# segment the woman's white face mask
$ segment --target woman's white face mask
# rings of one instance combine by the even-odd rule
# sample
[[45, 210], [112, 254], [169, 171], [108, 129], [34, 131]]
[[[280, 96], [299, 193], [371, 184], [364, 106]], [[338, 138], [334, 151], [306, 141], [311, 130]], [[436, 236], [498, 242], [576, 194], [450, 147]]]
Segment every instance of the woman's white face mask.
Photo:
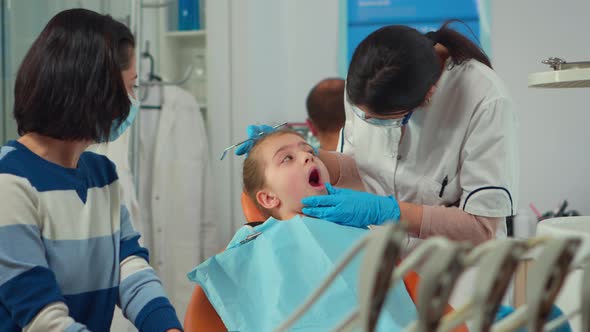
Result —
[[412, 110], [403, 116], [398, 118], [386, 119], [377, 118], [371, 117], [367, 117], [365, 112], [360, 109], [355, 105], [351, 105], [352, 110], [355, 115], [356, 116], [365, 122], [371, 125], [379, 126], [383, 127], [400, 128], [406, 124], [409, 120], [412, 114]]

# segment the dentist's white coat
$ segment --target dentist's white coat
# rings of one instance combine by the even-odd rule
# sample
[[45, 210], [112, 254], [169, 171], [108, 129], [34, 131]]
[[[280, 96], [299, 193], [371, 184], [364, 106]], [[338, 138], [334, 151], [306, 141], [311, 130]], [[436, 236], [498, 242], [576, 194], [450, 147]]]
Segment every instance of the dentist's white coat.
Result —
[[[473, 215], [487, 217], [504, 217], [513, 215], [517, 209], [519, 174], [516, 136], [517, 120], [512, 99], [504, 85], [492, 69], [475, 60], [470, 60], [449, 70], [447, 62], [430, 104], [415, 111], [406, 127], [403, 138], [401, 128], [378, 127], [368, 124], [354, 115], [349, 104], [345, 101], [346, 119], [337, 150], [353, 157], [364, 185], [367, 191], [383, 195], [394, 195], [398, 201], [435, 206], [456, 206]], [[465, 302], [474, 284], [472, 271], [462, 278], [451, 304], [456, 306]], [[496, 231], [496, 238], [506, 237], [506, 222], [499, 222]], [[411, 247], [421, 241], [413, 239]]]
[[[504, 217], [512, 215], [516, 211], [518, 194], [518, 159], [516, 139], [517, 120], [512, 100], [503, 84], [491, 69], [475, 60], [470, 60], [449, 70], [444, 70], [430, 104], [415, 111], [406, 127], [402, 140], [400, 128], [380, 127], [368, 124], [354, 115], [348, 103], [346, 103], [346, 120], [338, 147], [340, 151], [354, 158], [361, 178], [368, 191], [384, 195], [393, 195], [400, 201], [423, 205], [454, 205], [473, 215], [488, 217]], [[496, 233], [506, 235], [505, 224], [501, 222]]]

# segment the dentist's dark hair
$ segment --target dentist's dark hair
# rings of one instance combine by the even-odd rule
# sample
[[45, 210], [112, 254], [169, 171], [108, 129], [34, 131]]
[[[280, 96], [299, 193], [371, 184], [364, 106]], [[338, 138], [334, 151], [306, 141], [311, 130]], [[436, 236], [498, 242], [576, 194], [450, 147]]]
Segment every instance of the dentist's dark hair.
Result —
[[113, 120], [128, 117], [130, 102], [121, 71], [130, 68], [135, 42], [133, 35], [127, 27], [110, 16], [83, 9], [71, 9], [59, 13], [52, 18], [31, 46], [18, 70], [15, 84], [14, 113], [20, 135], [32, 132], [62, 140], [98, 140], [109, 136]]
[[348, 71], [346, 91], [348, 101], [353, 104], [366, 106], [374, 113], [384, 115], [399, 113], [410, 110], [422, 105], [431, 87], [437, 82], [441, 75], [443, 67], [441, 61], [434, 48], [435, 44], [439, 43], [447, 48], [451, 59], [451, 67], [472, 59], [479, 61], [491, 68], [491, 64], [488, 58], [480, 48], [463, 35], [447, 26], [457, 20], [451, 20], [444, 23], [438, 31], [428, 33], [424, 35], [412, 28], [406, 26], [396, 25], [387, 26], [379, 29], [372, 33], [359, 44], [354, 53]]

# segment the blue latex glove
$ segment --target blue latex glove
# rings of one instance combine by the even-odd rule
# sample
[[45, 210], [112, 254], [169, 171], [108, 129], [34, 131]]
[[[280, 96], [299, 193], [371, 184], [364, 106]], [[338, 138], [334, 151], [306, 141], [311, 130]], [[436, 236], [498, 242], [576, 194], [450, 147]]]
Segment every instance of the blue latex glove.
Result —
[[328, 191], [328, 195], [307, 197], [302, 200], [304, 207], [302, 211], [305, 215], [334, 222], [343, 225], [364, 228], [369, 225], [379, 225], [387, 221], [398, 221], [400, 217], [400, 211], [398, 203], [393, 196], [382, 196], [369, 193], [356, 191], [348, 189], [341, 189], [332, 187], [329, 183], [325, 183], [326, 187]]
[[241, 145], [235, 150], [235, 154], [239, 156], [245, 154], [247, 156], [249, 152], [254, 145], [257, 140], [266, 134], [276, 131], [273, 127], [266, 125], [249, 125], [247, 128], [247, 132], [249, 140]]

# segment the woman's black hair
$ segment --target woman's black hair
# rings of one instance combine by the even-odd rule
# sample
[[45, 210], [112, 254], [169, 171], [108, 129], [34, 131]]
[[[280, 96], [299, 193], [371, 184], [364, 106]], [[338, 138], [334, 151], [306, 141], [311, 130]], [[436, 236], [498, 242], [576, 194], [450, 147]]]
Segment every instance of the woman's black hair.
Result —
[[128, 117], [130, 102], [122, 74], [131, 64], [135, 42], [133, 35], [127, 27], [110, 16], [83, 9], [71, 9], [59, 13], [52, 18], [30, 48], [18, 70], [15, 86], [14, 114], [20, 135], [32, 132], [62, 140], [89, 140], [98, 141], [109, 136], [111, 127], [114, 120]]
[[451, 20], [444, 23], [438, 31], [424, 35], [412, 28], [406, 26], [394, 25], [383, 27], [372, 33], [361, 42], [354, 52], [348, 71], [346, 90], [348, 100], [353, 104], [366, 106], [374, 114], [387, 115], [409, 111], [421, 105], [424, 101], [430, 89], [438, 80], [442, 73], [442, 68], [441, 60], [434, 50], [434, 44], [439, 43], [447, 48], [453, 65], [458, 65], [469, 59], [474, 59], [483, 63], [492, 68], [489, 59], [477, 45], [447, 26], [455, 20]]
[[436, 31], [428, 32], [425, 36], [429, 38], [434, 44], [438, 43], [444, 46], [448, 49], [453, 65], [459, 65], [467, 60], [474, 59], [484, 64], [490, 68], [493, 68], [488, 57], [477, 44], [473, 43], [472, 41], [462, 34], [449, 27], [451, 23], [456, 22], [466, 24], [458, 19], [452, 19], [447, 21]]

